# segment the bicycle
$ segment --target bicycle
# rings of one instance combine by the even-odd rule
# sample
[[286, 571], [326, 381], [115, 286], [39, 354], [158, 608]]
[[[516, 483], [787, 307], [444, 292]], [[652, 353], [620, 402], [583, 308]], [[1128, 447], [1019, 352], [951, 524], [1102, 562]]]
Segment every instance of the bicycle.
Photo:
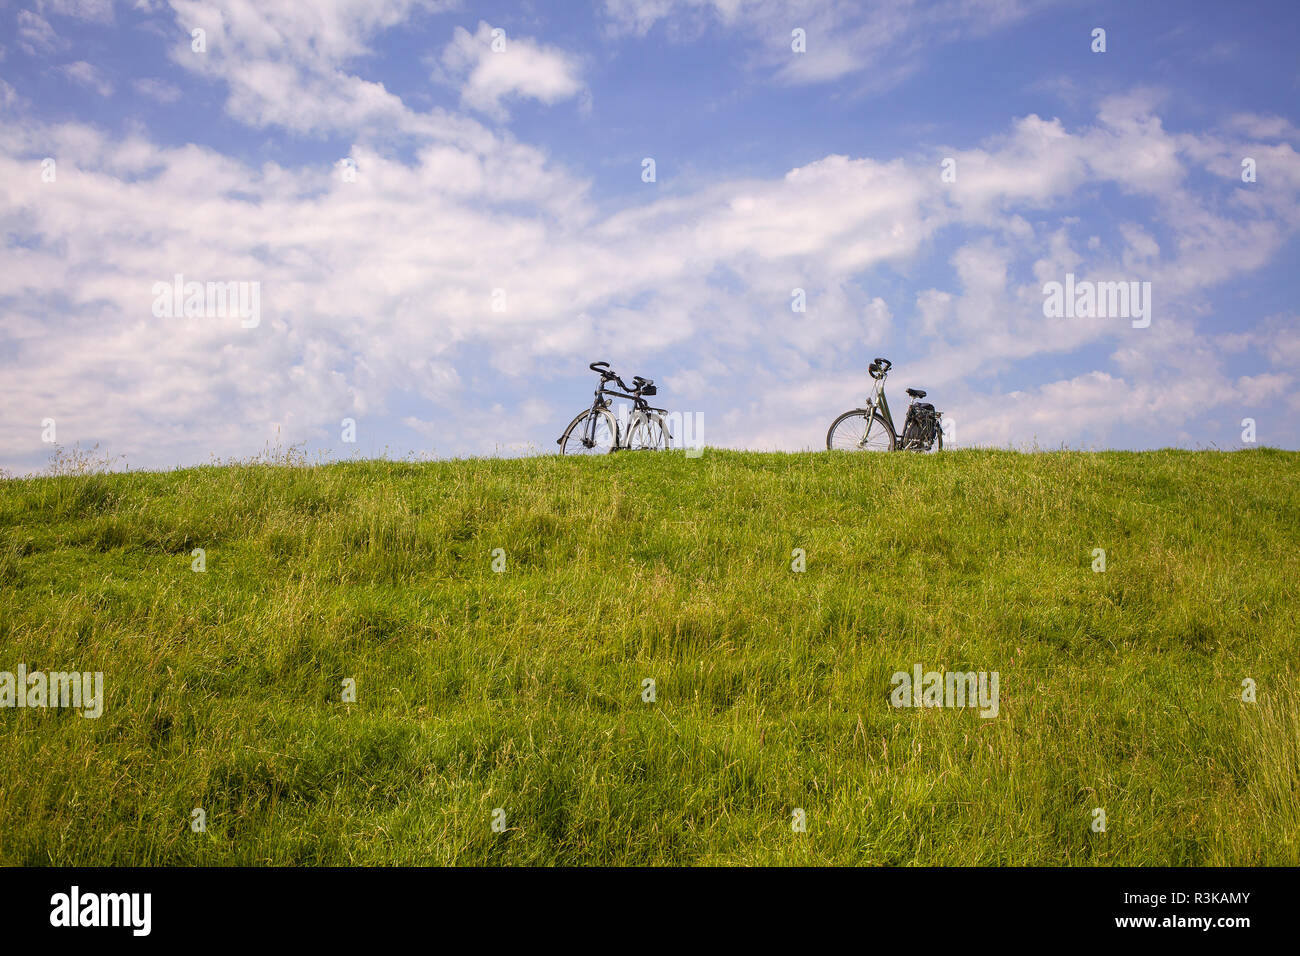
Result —
[[[588, 367], [602, 376], [591, 407], [578, 414], [567, 427], [557, 442], [561, 447], [561, 454], [579, 454], [610, 453], [617, 450], [667, 450], [672, 437], [663, 416], [667, 409], [651, 407], [644, 398], [658, 393], [653, 380], [634, 375], [631, 388], [610, 367], [608, 362], [594, 362]], [[630, 399], [633, 403], [633, 411], [628, 420], [626, 429], [622, 428], [610, 409], [610, 397]], [[622, 389], [621, 393], [606, 387], [612, 382]]]
[[911, 398], [901, 435], [897, 433], [884, 391], [884, 381], [893, 363], [878, 356], [868, 370], [875, 384], [864, 408], [851, 409], [834, 420], [827, 434], [827, 450], [880, 451], [907, 450], [922, 452], [942, 450], [942, 413], [935, 411], [933, 404], [919, 402], [927, 393], [922, 390], [909, 388], [905, 391]]

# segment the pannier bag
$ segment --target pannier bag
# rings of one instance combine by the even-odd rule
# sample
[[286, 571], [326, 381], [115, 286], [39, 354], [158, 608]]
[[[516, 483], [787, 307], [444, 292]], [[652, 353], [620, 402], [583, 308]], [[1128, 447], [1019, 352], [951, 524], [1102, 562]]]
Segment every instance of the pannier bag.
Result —
[[937, 418], [934, 405], [929, 403], [918, 403], [911, 405], [904, 430], [903, 436], [904, 442], [913, 441], [927, 447], [933, 443], [937, 426]]

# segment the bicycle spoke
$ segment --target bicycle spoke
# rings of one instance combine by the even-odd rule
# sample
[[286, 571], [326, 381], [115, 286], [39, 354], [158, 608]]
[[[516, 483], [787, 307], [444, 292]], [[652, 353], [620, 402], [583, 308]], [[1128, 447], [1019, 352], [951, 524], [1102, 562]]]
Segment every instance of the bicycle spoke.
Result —
[[626, 447], [632, 450], [665, 450], [667, 446], [667, 440], [663, 427], [657, 417], [643, 415], [638, 413], [633, 416], [628, 432]]
[[581, 415], [573, 421], [566, 431], [561, 443], [561, 454], [606, 454], [615, 447], [616, 425], [611, 415], [605, 410], [591, 410]]
[[876, 416], [869, 416], [865, 411], [857, 410], [843, 415], [832, 425], [828, 438], [827, 447], [831, 450], [856, 451], [890, 451], [894, 446], [893, 436], [885, 423]]

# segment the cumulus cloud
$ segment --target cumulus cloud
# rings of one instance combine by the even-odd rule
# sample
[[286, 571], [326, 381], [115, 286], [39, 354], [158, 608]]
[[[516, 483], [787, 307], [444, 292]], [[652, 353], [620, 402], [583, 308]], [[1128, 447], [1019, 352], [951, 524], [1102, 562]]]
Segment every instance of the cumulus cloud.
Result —
[[[265, 2], [253, 4], [235, 0], [170, 0], [178, 26], [184, 27], [184, 38], [172, 48], [172, 58], [180, 67], [228, 86], [227, 112], [239, 121], [256, 127], [277, 126], [296, 133], [322, 136], [342, 132], [352, 136], [426, 136], [465, 124], [443, 112], [424, 115], [411, 110], [382, 84], [365, 80], [345, 68], [350, 61], [370, 53], [371, 38], [406, 21], [416, 9], [433, 12], [456, 6], [455, 0], [322, 0], [313, 3]], [[193, 54], [188, 34], [195, 27], [205, 30], [207, 53]]]
[[[1159, 226], [1174, 239], [1166, 255], [1134, 229], [1082, 252], [1065, 213], [1091, 185], [1124, 172], [1103, 154], [1116, 149], [1161, 156], [1172, 139], [1173, 163], [1188, 164], [1188, 146], [1155, 124], [1104, 108], [1095, 126], [1074, 130], [1029, 116], [958, 159], [958, 191], [941, 184], [932, 164], [830, 155], [775, 179], [736, 180], [600, 215], [584, 197], [584, 186], [535, 149], [487, 131], [428, 143], [408, 161], [359, 145], [352, 152], [356, 181], [345, 183], [334, 166], [254, 168], [206, 149], [114, 140], [89, 126], [58, 124], [0, 131], [0, 224], [21, 239], [0, 284], [8, 400], [0, 444], [23, 459], [40, 451], [31, 423], [50, 416], [141, 463], [169, 464], [257, 446], [274, 426], [290, 439], [323, 438], [345, 415], [382, 414], [407, 395], [441, 412], [406, 416], [409, 424], [437, 421], [440, 452], [485, 452], [537, 438], [519, 418], [511, 435], [489, 434], [466, 408], [483, 385], [520, 398], [577, 350], [617, 348], [631, 362], [669, 366], [661, 381], [715, 411], [709, 441], [751, 447], [814, 446], [830, 411], [861, 398], [863, 343], [909, 342], [909, 383], [939, 387], [959, 409], [962, 442], [1057, 441], [1085, 434], [1109, 439], [1127, 422], [1177, 422], [1200, 413], [1217, 387], [1240, 402], [1276, 396], [1292, 386], [1284, 373], [1229, 380], [1191, 326], [1190, 296], [1269, 257], [1297, 227], [1293, 193], [1238, 224], [1245, 251], [1217, 273], [1197, 276], [1202, 231], [1222, 228], [1208, 200], [1183, 193], [1176, 174], [1162, 185], [1139, 169], [1129, 188], [1162, 191], [1170, 205]], [[1045, 321], [1039, 275], [1109, 276], [1137, 253], [1164, 296], [1151, 329], [1136, 330], [1123, 320]], [[151, 313], [152, 287], [178, 273], [198, 281], [260, 281], [263, 322], [246, 330], [236, 320], [157, 318]], [[858, 278], [874, 269], [906, 265], [955, 225], [975, 234], [951, 253], [955, 286], [918, 291], [915, 314], [897, 315]], [[1019, 362], [1069, 352], [1091, 343], [1113, 343], [1126, 378], [1099, 371], [1017, 394], [999, 394], [991, 376]], [[45, 185], [25, 171], [49, 150], [60, 157], [60, 181]], [[791, 313], [791, 289], [807, 290], [807, 313]], [[1039, 149], [1060, 157], [1033, 175]], [[505, 291], [505, 311], [492, 309], [496, 289]], [[966, 158], [980, 162], [965, 182]]]
[[[942, 183], [933, 156], [820, 156], [778, 176], [740, 178], [613, 203], [592, 200], [587, 182], [534, 146], [452, 110], [415, 111], [381, 84], [350, 71], [373, 37], [412, 14], [412, 2], [285, 4], [174, 2], [177, 25], [208, 28], [208, 55], [178, 43], [173, 58], [196, 76], [225, 84], [227, 114], [252, 127], [345, 138], [348, 164], [324, 155], [284, 163], [243, 161], [197, 145], [164, 145], [142, 132], [124, 138], [93, 125], [35, 120], [0, 125], [0, 221], [9, 268], [0, 272], [0, 465], [20, 470], [44, 459], [37, 423], [52, 416], [63, 440], [99, 441], [134, 465], [170, 465], [253, 451], [269, 438], [330, 442], [342, 417], [399, 422], [445, 455], [549, 445], [548, 426], [573, 414], [535, 396], [537, 383], [579, 372], [591, 358], [619, 355], [623, 367], [654, 374], [668, 395], [707, 413], [709, 443], [742, 447], [816, 447], [832, 414], [860, 400], [871, 354], [896, 358], [898, 384], [931, 387], [958, 427], [958, 443], [1156, 442], [1206, 415], [1207, 403], [1296, 402], [1296, 317], [1278, 315], [1234, 347], [1268, 357], [1270, 371], [1243, 375], [1197, 327], [1209, 289], [1275, 260], [1300, 228], [1300, 158], [1270, 122], [1191, 134], [1166, 130], [1157, 94], [1141, 90], [1103, 100], [1088, 123], [1024, 114], [979, 142], [942, 147], [956, 162], [956, 182]], [[509, 37], [507, 50], [529, 54], [496, 74], [488, 27], [459, 31], [439, 59], [473, 107], [491, 115], [519, 96], [551, 103], [580, 93], [577, 67], [556, 50]], [[1080, 280], [1150, 280], [1159, 310], [1146, 330], [1122, 320], [1045, 320], [1040, 287], [1072, 271]], [[155, 316], [153, 287], [178, 275], [201, 282], [259, 282], [262, 322]], [[1107, 188], [1130, 201], [1112, 230], [1079, 216]], [[1083, 352], [1108, 356], [1104, 370], [1053, 373], [1057, 357]], [[1242, 190], [1237, 169], [1243, 146], [1268, 170], [1256, 189]], [[57, 182], [35, 175], [43, 157], [58, 157]], [[904, 296], [881, 291], [898, 274], [908, 275]], [[1038, 368], [1035, 388], [1018, 387], [1025, 368]], [[794, 289], [804, 292], [806, 312], [791, 310]]]
[[1242, 132], [1256, 140], [1286, 139], [1295, 140], [1300, 137], [1300, 132], [1289, 119], [1273, 115], [1262, 115], [1249, 112], [1234, 114], [1229, 121], [1229, 127]]
[[439, 75], [460, 88], [462, 105], [497, 118], [506, 115], [501, 101], [509, 99], [534, 99], [548, 105], [574, 97], [583, 89], [577, 60], [558, 48], [541, 44], [531, 38], [507, 36], [503, 30], [481, 21], [474, 35], [457, 26], [452, 39], [441, 55]]
[[86, 61], [77, 61], [65, 65], [60, 68], [63, 73], [76, 83], [93, 91], [104, 98], [113, 94], [113, 85], [106, 77], [102, 71]]

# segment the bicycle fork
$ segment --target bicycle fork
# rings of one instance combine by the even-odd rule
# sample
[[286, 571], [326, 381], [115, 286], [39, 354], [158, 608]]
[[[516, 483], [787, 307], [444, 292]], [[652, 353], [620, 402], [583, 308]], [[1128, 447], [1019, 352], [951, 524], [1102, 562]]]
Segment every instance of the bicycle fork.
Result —
[[881, 410], [883, 421], [888, 422], [892, 421], [887, 404], [884, 399], [883, 388], [883, 381], [877, 381], [866, 402], [866, 424], [863, 435], [858, 444], [860, 448], [866, 448], [871, 428], [874, 423], [877, 410]]
[[[601, 417], [599, 412], [607, 408], [607, 404], [601, 400], [599, 391], [597, 391], [591, 414], [587, 415], [587, 422], [584, 428], [584, 434], [583, 441], [584, 447], [591, 448], [595, 446], [595, 432]], [[618, 446], [619, 440], [616, 432], [614, 436], [614, 447]]]

